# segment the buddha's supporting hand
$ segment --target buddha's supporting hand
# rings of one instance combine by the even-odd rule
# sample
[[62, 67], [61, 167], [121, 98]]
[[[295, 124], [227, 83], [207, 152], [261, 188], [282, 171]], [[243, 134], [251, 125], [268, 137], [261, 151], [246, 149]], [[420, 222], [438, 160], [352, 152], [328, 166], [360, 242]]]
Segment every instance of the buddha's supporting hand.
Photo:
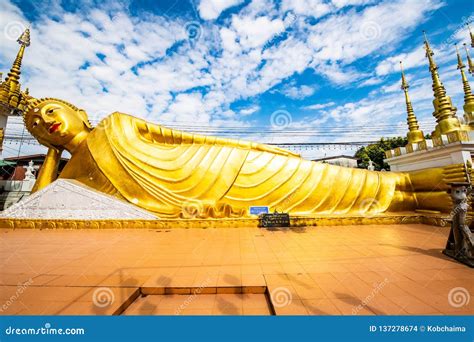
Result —
[[38, 177], [33, 187], [32, 192], [33, 193], [40, 190], [53, 182], [57, 178], [58, 172], [58, 168], [61, 155], [62, 151], [50, 147], [48, 150], [47, 155], [39, 173]]

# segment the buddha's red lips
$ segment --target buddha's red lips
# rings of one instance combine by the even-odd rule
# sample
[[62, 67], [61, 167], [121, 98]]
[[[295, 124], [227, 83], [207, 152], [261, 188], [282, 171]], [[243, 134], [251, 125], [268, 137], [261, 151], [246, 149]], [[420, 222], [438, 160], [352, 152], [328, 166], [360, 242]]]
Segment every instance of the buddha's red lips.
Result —
[[55, 123], [51, 125], [49, 129], [49, 133], [53, 133], [58, 130], [61, 124], [62, 123]]

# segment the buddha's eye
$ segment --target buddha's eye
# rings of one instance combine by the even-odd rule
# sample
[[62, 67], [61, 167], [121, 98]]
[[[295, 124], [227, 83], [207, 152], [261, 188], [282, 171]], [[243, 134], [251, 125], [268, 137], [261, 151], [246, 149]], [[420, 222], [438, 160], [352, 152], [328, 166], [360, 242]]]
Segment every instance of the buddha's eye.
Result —
[[54, 110], [54, 108], [50, 108], [52, 109], [47, 110], [47, 114], [52, 114]]

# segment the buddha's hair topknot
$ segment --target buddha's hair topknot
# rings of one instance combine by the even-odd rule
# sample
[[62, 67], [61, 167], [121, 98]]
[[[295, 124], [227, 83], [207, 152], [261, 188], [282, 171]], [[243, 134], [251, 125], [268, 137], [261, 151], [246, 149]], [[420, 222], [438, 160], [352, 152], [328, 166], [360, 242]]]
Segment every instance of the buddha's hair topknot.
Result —
[[69, 106], [75, 110], [80, 110], [76, 106], [64, 100], [56, 98], [43, 98], [39, 99], [36, 99], [30, 100], [26, 111], [32, 110], [34, 108], [40, 105], [44, 102], [49, 101], [54, 101], [59, 102], [65, 104]]

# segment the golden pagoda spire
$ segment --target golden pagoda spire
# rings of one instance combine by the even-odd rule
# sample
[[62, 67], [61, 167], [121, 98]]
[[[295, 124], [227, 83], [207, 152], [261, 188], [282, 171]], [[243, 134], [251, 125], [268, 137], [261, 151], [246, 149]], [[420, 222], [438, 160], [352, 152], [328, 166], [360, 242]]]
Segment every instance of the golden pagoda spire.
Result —
[[405, 77], [404, 70], [403, 71], [402, 61], [400, 61], [401, 75], [402, 83], [400, 88], [404, 91], [407, 111], [407, 122], [409, 130], [407, 134], [408, 142], [412, 144], [424, 141], [424, 136], [423, 132], [419, 129], [419, 125], [414, 112], [411, 101], [409, 97], [408, 91], [409, 85]]
[[468, 80], [464, 71], [465, 66], [463, 62], [456, 43], [455, 43], [456, 48], [457, 58], [458, 62], [457, 69], [459, 69], [461, 73], [464, 93], [464, 107], [463, 105], [464, 113], [465, 122], [471, 126], [474, 126], [474, 119], [473, 115], [474, 109], [474, 95], [472, 94], [470, 86]]
[[468, 63], [468, 72], [472, 74], [474, 77], [474, 65], [473, 61], [472, 61], [468, 50], [467, 45], [466, 43], [462, 44], [464, 45], [467, 57]]
[[0, 114], [9, 115], [11, 111], [16, 109], [21, 110], [26, 106], [26, 100], [20, 90], [20, 85], [19, 81], [21, 72], [21, 66], [25, 48], [30, 45], [30, 30], [28, 27], [16, 41], [21, 45], [11, 69], [4, 81], [0, 85]]
[[471, 45], [474, 49], [474, 36], [472, 31], [471, 30], [469, 23], [465, 24], [467, 25], [470, 35], [471, 43]]
[[434, 101], [433, 99], [434, 110], [433, 114], [436, 119], [437, 123], [433, 136], [438, 137], [461, 129], [461, 125], [456, 115], [456, 109], [452, 104], [451, 98], [446, 93], [444, 86], [441, 81], [438, 72], [438, 67], [435, 62], [433, 56], [434, 54], [430, 46], [425, 32], [423, 30], [424, 38], [424, 43], [427, 57], [429, 61], [429, 69], [431, 73], [433, 83], [432, 87], [434, 94]]

